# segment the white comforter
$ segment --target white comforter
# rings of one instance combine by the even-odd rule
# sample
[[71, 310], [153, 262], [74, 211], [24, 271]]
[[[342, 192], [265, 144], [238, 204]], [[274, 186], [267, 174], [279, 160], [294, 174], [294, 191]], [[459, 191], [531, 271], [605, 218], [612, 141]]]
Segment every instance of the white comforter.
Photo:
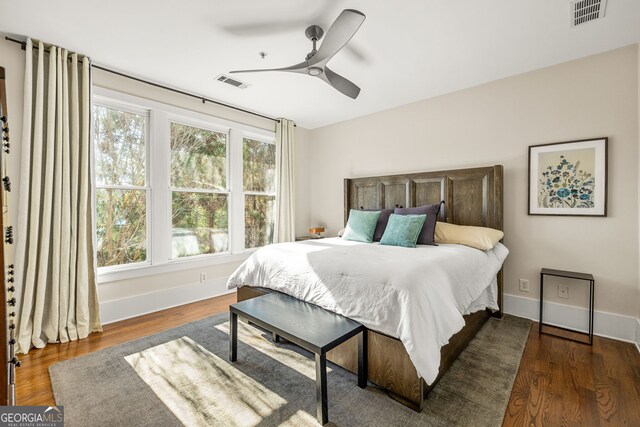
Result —
[[419, 374], [430, 384], [437, 377], [440, 361], [440, 348], [465, 325], [463, 314], [487, 307], [497, 311], [495, 284], [495, 277], [509, 252], [502, 244], [487, 252], [460, 245], [419, 246], [414, 249], [353, 242], [336, 237], [321, 240], [269, 245], [256, 251], [233, 273], [228, 282], [228, 289], [247, 285], [270, 288], [312, 303], [360, 322], [368, 328], [401, 339]]

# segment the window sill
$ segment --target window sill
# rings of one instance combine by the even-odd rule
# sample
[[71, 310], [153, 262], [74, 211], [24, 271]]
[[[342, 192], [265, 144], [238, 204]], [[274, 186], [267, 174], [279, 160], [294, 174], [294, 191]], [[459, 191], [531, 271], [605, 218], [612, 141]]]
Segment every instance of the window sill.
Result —
[[171, 261], [165, 264], [153, 265], [148, 264], [136, 265], [103, 271], [98, 270], [97, 279], [98, 284], [102, 284], [119, 281], [179, 271], [206, 267], [231, 263], [237, 263], [242, 262], [250, 256], [254, 249], [248, 249], [240, 253], [233, 254], [229, 253], [210, 256], [202, 256], [195, 259], [179, 260]]

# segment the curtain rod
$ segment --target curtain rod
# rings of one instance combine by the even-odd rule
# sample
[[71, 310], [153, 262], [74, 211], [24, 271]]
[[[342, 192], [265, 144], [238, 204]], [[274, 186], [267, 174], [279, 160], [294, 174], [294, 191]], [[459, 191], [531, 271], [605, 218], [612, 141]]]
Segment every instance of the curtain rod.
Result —
[[[225, 107], [266, 119], [271, 120], [275, 122], [280, 123], [279, 119], [268, 116], [228, 104], [208, 98], [160, 84], [127, 74], [104, 67], [93, 64], [91, 66], [110, 73], [146, 84], [186, 96], [201, 100], [203, 104], [207, 102]], [[20, 44], [22, 49], [26, 49], [26, 42], [15, 39], [5, 36], [5, 39], [12, 42]], [[33, 47], [37, 49], [37, 45]]]

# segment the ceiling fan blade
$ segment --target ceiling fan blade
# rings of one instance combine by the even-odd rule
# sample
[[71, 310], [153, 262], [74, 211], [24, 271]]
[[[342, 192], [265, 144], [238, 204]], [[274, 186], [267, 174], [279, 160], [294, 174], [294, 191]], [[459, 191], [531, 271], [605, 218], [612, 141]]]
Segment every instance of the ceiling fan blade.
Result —
[[231, 73], [251, 73], [256, 72], [277, 71], [281, 71], [299, 73], [307, 74], [308, 61], [306, 61], [287, 67], [282, 68], [264, 69], [240, 70], [229, 71]]
[[362, 12], [352, 9], [345, 9], [334, 22], [327, 32], [317, 53], [308, 61], [310, 66], [323, 65], [331, 59], [337, 52], [341, 50], [356, 33], [364, 21], [366, 17]]
[[340, 92], [349, 97], [353, 99], [357, 98], [359, 94], [361, 89], [351, 81], [340, 75], [325, 67], [323, 73], [317, 77], [326, 82]]

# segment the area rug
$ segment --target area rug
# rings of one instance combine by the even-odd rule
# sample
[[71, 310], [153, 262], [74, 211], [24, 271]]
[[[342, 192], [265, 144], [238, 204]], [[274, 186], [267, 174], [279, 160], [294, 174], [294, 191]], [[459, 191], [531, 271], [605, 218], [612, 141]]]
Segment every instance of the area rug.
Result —
[[[311, 354], [287, 342], [275, 344], [260, 330], [239, 322], [238, 362], [228, 363], [228, 314], [211, 317], [163, 332], [53, 365], [49, 369], [56, 403], [64, 406], [66, 426], [72, 426], [312, 426], [317, 425], [315, 417], [315, 363]], [[530, 321], [506, 315], [502, 320], [490, 319], [427, 398], [421, 414], [398, 403], [373, 386], [359, 389], [356, 375], [329, 363], [328, 382], [329, 414], [330, 424], [338, 426], [500, 426], [530, 328]]]

